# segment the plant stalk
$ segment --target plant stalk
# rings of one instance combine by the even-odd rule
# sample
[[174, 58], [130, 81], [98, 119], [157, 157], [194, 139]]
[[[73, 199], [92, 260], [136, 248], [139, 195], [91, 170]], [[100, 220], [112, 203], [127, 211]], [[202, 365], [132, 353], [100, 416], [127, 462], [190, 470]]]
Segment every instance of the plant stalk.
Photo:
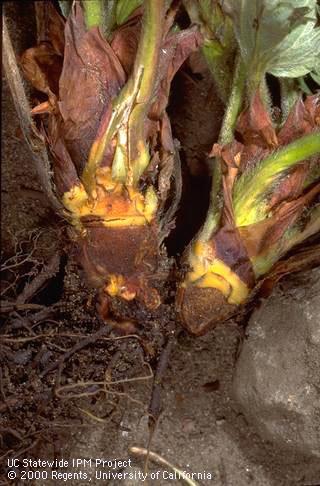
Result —
[[293, 107], [299, 98], [299, 91], [296, 86], [297, 83], [296, 80], [288, 78], [279, 79], [281, 92], [281, 105], [282, 119], [282, 123], [285, 123], [290, 112]]
[[87, 28], [89, 29], [95, 26], [98, 26], [102, 27], [103, 21], [103, 12], [102, 1], [100, 0], [82, 0], [84, 11], [85, 20]]
[[[232, 142], [234, 129], [236, 124], [237, 118], [242, 106], [245, 86], [245, 72], [244, 65], [239, 55], [236, 64], [230, 97], [226, 110], [219, 137], [218, 143], [222, 145]], [[222, 173], [221, 160], [217, 157], [214, 162], [210, 205], [206, 221], [201, 231], [199, 238], [202, 241], [208, 241], [214, 232], [218, 227], [221, 215], [223, 198], [222, 193]]]
[[[95, 26], [99, 26], [105, 37], [108, 38], [112, 32], [116, 24], [116, 14], [117, 0], [83, 0], [83, 5], [86, 25], [88, 29]], [[60, 4], [62, 3], [60, 0]], [[67, 1], [63, 0], [65, 2]]]
[[128, 175], [130, 184], [136, 185], [139, 179], [149, 162], [150, 157], [145, 134], [145, 125], [146, 119], [155, 91], [157, 79], [157, 73], [159, 61], [159, 53], [161, 45], [163, 33], [163, 23], [165, 11], [165, 0], [145, 0], [144, 5], [144, 19], [142, 27], [141, 40], [139, 44], [136, 60], [134, 66], [134, 77], [137, 77], [141, 71], [142, 73], [139, 90], [137, 94], [135, 105], [130, 115], [128, 131], [129, 153], [128, 152], [130, 170]]

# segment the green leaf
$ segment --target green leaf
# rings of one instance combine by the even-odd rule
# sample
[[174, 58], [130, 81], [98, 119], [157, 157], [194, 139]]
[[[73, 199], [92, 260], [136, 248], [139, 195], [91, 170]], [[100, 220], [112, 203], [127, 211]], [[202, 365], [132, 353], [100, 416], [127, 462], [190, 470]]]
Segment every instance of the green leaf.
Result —
[[[202, 24], [202, 29], [201, 29], [206, 41], [215, 41], [220, 43], [225, 55], [225, 51], [230, 51], [234, 52], [236, 45], [231, 19], [224, 13], [219, 3], [215, 0], [199, 0], [197, 6], [192, 9], [190, 9], [191, 19], [196, 22]], [[191, 17], [193, 12], [193, 18]]]
[[314, 28], [314, 24], [311, 22], [308, 23], [297, 28], [290, 33], [278, 47], [275, 52], [278, 52], [278, 58], [275, 57], [270, 63], [268, 71], [272, 74], [279, 77], [289, 77], [293, 78], [303, 76], [312, 71], [317, 58], [320, 54], [320, 28]]
[[117, 4], [116, 15], [116, 21], [118, 25], [121, 25], [127, 21], [127, 20], [137, 7], [138, 8], [143, 2], [143, 0], [119, 0]]
[[240, 48], [241, 54], [255, 85], [259, 84], [267, 71], [275, 76], [293, 78], [303, 76], [313, 70], [320, 53], [320, 28], [315, 26], [317, 22], [316, 9], [316, 0], [230, 0], [235, 31]]

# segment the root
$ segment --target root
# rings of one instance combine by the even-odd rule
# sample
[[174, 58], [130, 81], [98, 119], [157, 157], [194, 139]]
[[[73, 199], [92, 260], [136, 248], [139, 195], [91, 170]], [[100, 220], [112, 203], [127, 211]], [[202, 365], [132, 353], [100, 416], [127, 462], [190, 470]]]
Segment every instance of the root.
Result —
[[132, 447], [128, 450], [131, 454], [136, 455], [140, 457], [148, 457], [155, 463], [159, 465], [168, 467], [174, 472], [190, 486], [198, 486], [198, 483], [187, 477], [185, 473], [180, 469], [175, 466], [171, 463], [156, 453], [143, 448], [137, 447]]

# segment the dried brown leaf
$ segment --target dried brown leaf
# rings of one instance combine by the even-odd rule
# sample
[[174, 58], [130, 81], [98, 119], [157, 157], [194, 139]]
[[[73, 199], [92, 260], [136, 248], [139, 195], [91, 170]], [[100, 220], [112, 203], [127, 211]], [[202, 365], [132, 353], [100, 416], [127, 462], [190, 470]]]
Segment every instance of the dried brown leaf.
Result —
[[296, 272], [306, 271], [320, 265], [320, 245], [316, 245], [309, 248], [303, 249], [296, 253], [292, 256], [283, 261], [277, 263], [265, 279], [264, 278], [259, 287], [259, 295], [265, 298], [270, 295], [275, 285], [286, 275]]
[[320, 122], [320, 95], [308, 96], [304, 102], [300, 97], [290, 112], [284, 125], [278, 134], [279, 144], [281, 145], [285, 145], [298, 138], [311, 132]]
[[151, 119], [159, 119], [167, 105], [171, 83], [174, 76], [183, 63], [188, 57], [190, 54], [198, 49], [202, 41], [202, 37], [200, 33], [193, 29], [189, 29], [178, 33], [169, 33], [160, 51], [160, 57], [158, 73], [159, 84], [155, 96], [156, 100], [152, 107], [151, 111], [149, 115]]
[[241, 135], [245, 145], [254, 145], [265, 148], [275, 148], [278, 144], [278, 140], [270, 116], [261, 99], [259, 92], [257, 91], [252, 98], [248, 109], [243, 112], [240, 116], [237, 125], [237, 130]]
[[61, 198], [65, 192], [69, 191], [72, 187], [80, 182], [78, 176], [76, 169], [64, 142], [63, 138], [60, 135], [61, 129], [60, 125], [61, 121], [60, 117], [51, 116], [49, 120], [49, 130], [45, 135], [55, 161], [53, 165], [54, 181], [55, 181], [56, 191]]
[[126, 23], [118, 28], [114, 33], [113, 38], [111, 42], [111, 46], [113, 50], [120, 62], [127, 76], [131, 74], [138, 46], [141, 29], [141, 14], [140, 10]]
[[283, 202], [274, 212], [272, 216], [255, 224], [239, 228], [240, 234], [247, 251], [250, 258], [254, 258], [258, 256], [263, 257], [263, 255], [268, 253], [273, 246], [280, 242], [285, 233], [301, 216], [310, 203], [320, 194], [320, 183], [310, 189], [307, 193], [291, 201]]
[[61, 75], [59, 92], [60, 98], [59, 107], [63, 120], [62, 129], [67, 148], [77, 168], [78, 173], [81, 173], [88, 156], [90, 148], [95, 138], [103, 114], [110, 111], [112, 99], [116, 96], [126, 80], [126, 75], [116, 55], [97, 27], [86, 30], [83, 14], [81, 7], [76, 1], [66, 24], [65, 34], [66, 42], [63, 70]]
[[20, 61], [21, 67], [25, 76], [36, 89], [46, 94], [51, 98], [53, 98], [53, 94], [58, 95], [59, 87], [59, 81], [62, 69], [62, 58], [56, 51], [50, 43], [43, 42], [39, 45], [29, 49], [22, 54]]
[[37, 32], [38, 44], [45, 42], [50, 42], [56, 53], [63, 56], [65, 43], [64, 34], [65, 20], [58, 12], [50, 0], [37, 0], [35, 3], [35, 7], [37, 26]]

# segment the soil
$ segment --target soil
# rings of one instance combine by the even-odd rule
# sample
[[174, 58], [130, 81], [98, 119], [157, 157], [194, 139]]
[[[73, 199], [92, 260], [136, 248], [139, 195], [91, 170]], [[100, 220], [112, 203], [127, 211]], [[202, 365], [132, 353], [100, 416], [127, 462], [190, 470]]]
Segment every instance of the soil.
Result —
[[[127, 472], [143, 471], [143, 460], [128, 452], [131, 446], [146, 448], [149, 440], [148, 415], [154, 373], [160, 356], [173, 324], [166, 314], [154, 322], [148, 318], [128, 335], [108, 327], [97, 318], [95, 296], [85, 283], [81, 271], [74, 262], [65, 234], [65, 224], [54, 215], [39, 184], [29, 149], [23, 139], [8, 87], [4, 81], [2, 96], [3, 103], [2, 134], [2, 232], [4, 273], [2, 283], [1, 367], [0, 388], [2, 484], [58, 485], [65, 483], [65, 476], [54, 477], [48, 468], [48, 479], [38, 479], [30, 474], [27, 480], [17, 479], [23, 468], [8, 467], [9, 460], [28, 458], [49, 460], [64, 458], [69, 467], [57, 469], [63, 473], [80, 471], [88, 475], [88, 479], [68, 479], [69, 484], [121, 484], [120, 479], [104, 481], [94, 476], [107, 468], [93, 467], [96, 458], [133, 460]], [[162, 411], [149, 448], [180, 469], [204, 475], [196, 480], [196, 484], [230, 486], [289, 486], [320, 483], [299, 457], [289, 456], [261, 440], [239, 412], [231, 394], [233, 372], [243, 336], [242, 328], [233, 321], [196, 340], [183, 330], [178, 332], [163, 380], [161, 392]], [[192, 171], [187, 169], [194, 161], [194, 187], [204, 194], [197, 220], [205, 213], [210, 186], [205, 168], [199, 168], [199, 156], [194, 160], [190, 147], [198, 143], [194, 120], [191, 120], [188, 143], [181, 139], [183, 170], [190, 184]], [[176, 81], [178, 86], [194, 85], [188, 68]], [[169, 241], [169, 252], [182, 251], [182, 244], [173, 235]], [[187, 211], [183, 204], [176, 224], [178, 232]], [[155, 465], [150, 459], [148, 472], [172, 469]], [[27, 23], [22, 37], [32, 39], [32, 27]], [[16, 31], [15, 36], [17, 52], [21, 52], [21, 35]], [[72, 459], [87, 459], [79, 468], [72, 467]], [[16, 470], [17, 478], [11, 482], [7, 480], [8, 470]], [[181, 238], [184, 243], [190, 239], [196, 224]], [[14, 306], [23, 292], [31, 294], [29, 298]], [[199, 82], [205, 92], [209, 80], [205, 75]], [[178, 115], [173, 125], [178, 138], [180, 121]], [[42, 285], [34, 285], [40, 274], [44, 276]], [[59, 263], [48, 270], [48, 264], [56, 258]], [[204, 154], [210, 147], [206, 141], [202, 149]], [[9, 2], [7, 9], [14, 8], [14, 2]], [[220, 114], [214, 124], [219, 127]], [[180, 480], [174, 479], [170, 482], [177, 485]], [[125, 480], [124, 484], [140, 484]], [[158, 484], [168, 484], [164, 478]]]

